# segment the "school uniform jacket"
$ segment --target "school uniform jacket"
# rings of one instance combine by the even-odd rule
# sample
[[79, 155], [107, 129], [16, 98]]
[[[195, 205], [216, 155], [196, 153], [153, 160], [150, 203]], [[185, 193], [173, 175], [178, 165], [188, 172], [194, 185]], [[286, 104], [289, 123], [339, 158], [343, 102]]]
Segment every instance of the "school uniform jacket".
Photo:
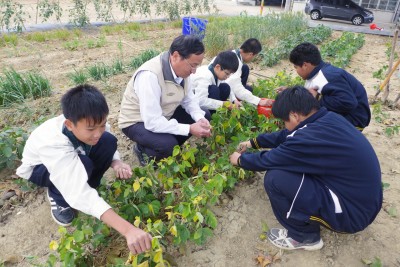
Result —
[[[111, 208], [98, 194], [97, 190], [90, 187], [88, 183], [88, 176], [85, 167], [77, 154], [84, 154], [84, 152], [79, 146], [76, 150], [67, 136], [62, 133], [65, 120], [64, 114], [48, 120], [36, 128], [29, 137], [24, 148], [22, 160], [22, 165], [17, 169], [16, 174], [24, 179], [28, 179], [31, 177], [34, 167], [41, 164], [45, 166], [50, 174], [50, 180], [60, 192], [68, 204], [73, 208], [100, 219], [100, 216], [106, 211]], [[113, 156], [113, 160], [119, 159], [119, 154], [117, 150]], [[110, 131], [110, 127], [107, 123], [106, 130]]]
[[357, 127], [362, 129], [369, 125], [371, 114], [366, 91], [363, 85], [352, 75], [343, 69], [336, 67], [322, 61], [310, 74], [306, 81], [305, 86], [307, 88], [311, 88], [316, 87], [321, 95], [320, 98], [320, 104], [329, 110], [339, 114], [346, 118], [350, 123]]
[[[198, 98], [200, 107], [205, 108], [211, 110], [215, 110], [223, 106], [224, 101], [213, 99], [208, 97], [209, 94], [208, 91], [210, 85], [214, 85], [218, 86], [225, 81], [218, 80], [218, 79], [209, 68], [211, 66], [203, 65], [196, 70], [196, 73], [191, 75], [192, 87], [194, 91], [196, 98]], [[232, 102], [236, 100], [236, 99], [231, 89], [230, 97], [229, 95], [229, 101]]]
[[[291, 132], [285, 130], [268, 134], [263, 134], [251, 140], [252, 146], [256, 148], [273, 148], [269, 151], [263, 151], [256, 153], [245, 153], [240, 156], [238, 162], [239, 166], [247, 170], [257, 171], [274, 170], [274, 169], [309, 175], [318, 179], [320, 183], [333, 192], [338, 198], [342, 212], [342, 220], [347, 223], [345, 227], [348, 232], [356, 232], [366, 228], [374, 219], [382, 206], [382, 193], [380, 165], [376, 155], [371, 145], [362, 133], [349, 123], [341, 116], [332, 112], [328, 112], [323, 106], [319, 111], [311, 116], [301, 123]], [[299, 197], [307, 197], [311, 193], [300, 187]]]

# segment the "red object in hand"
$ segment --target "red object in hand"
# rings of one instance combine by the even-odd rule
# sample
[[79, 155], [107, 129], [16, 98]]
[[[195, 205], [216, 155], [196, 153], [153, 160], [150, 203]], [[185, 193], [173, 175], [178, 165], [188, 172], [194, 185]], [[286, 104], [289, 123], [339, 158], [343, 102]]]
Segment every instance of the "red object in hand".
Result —
[[379, 29], [377, 30], [382, 30], [382, 28], [380, 28], [375, 24], [374, 23], [370, 25], [370, 29], [372, 30]]
[[[262, 106], [258, 105], [257, 108], [258, 113], [259, 115], [263, 115], [267, 118], [269, 118], [273, 116], [272, 113], [272, 105], [270, 106]], [[261, 98], [264, 99], [266, 98]]]

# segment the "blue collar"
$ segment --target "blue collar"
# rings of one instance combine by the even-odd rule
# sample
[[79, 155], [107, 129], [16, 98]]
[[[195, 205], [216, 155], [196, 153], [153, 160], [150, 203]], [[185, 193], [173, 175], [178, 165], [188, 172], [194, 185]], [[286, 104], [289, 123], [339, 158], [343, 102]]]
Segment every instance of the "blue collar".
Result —
[[83, 150], [85, 154], [85, 155], [89, 156], [92, 146], [86, 144], [77, 139], [73, 133], [67, 129], [67, 128], [64, 124], [62, 131], [63, 134], [68, 137], [69, 141], [70, 140], [73, 145], [74, 149], [79, 151], [78, 147], [79, 148], [80, 146], [82, 151]]

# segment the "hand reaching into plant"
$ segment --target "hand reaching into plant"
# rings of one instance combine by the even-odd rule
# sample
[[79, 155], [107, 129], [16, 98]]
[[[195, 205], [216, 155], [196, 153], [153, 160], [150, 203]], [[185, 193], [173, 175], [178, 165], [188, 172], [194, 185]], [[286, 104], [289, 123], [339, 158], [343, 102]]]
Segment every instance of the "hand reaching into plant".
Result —
[[100, 219], [105, 223], [113, 228], [126, 238], [128, 248], [132, 254], [136, 255], [144, 252], [150, 250], [152, 237], [150, 234], [136, 227], [121, 217], [110, 208], [105, 212], [101, 215]]
[[195, 136], [198, 137], [210, 137], [211, 135], [211, 126], [208, 120], [204, 118], [201, 119], [197, 121], [197, 122], [190, 125], [190, 133]]
[[121, 179], [127, 179], [131, 178], [132, 174], [132, 170], [130, 166], [120, 160], [114, 160], [111, 164], [111, 166], [113, 169], [115, 173], [116, 177], [120, 178]]
[[274, 101], [275, 100], [265, 98], [261, 98], [258, 105], [261, 106], [272, 106], [272, 105]]
[[128, 232], [125, 236], [126, 238], [127, 244], [129, 249], [133, 255], [139, 254], [150, 250], [152, 237], [150, 234], [140, 229], [133, 226]]
[[238, 160], [241, 155], [241, 153], [237, 152], [233, 152], [230, 156], [229, 158], [232, 165], [237, 166], [238, 164]]
[[250, 141], [244, 141], [246, 142], [241, 142], [238, 147], [237, 150], [237, 152], [241, 154], [245, 152], [248, 149], [246, 148], [250, 148], [252, 147]]

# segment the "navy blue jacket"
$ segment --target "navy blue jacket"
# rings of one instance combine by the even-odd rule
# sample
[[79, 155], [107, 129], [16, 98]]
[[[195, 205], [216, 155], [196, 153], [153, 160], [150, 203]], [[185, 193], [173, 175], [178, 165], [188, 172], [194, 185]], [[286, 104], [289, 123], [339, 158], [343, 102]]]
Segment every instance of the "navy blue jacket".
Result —
[[[366, 228], [374, 219], [382, 206], [382, 193], [380, 165], [376, 155], [371, 145], [364, 135], [342, 117], [332, 112], [328, 112], [324, 107], [301, 123], [291, 132], [285, 130], [268, 134], [262, 134], [250, 141], [254, 148], [273, 148], [269, 151], [263, 151], [256, 153], [245, 153], [240, 156], [238, 162], [239, 166], [247, 170], [262, 171], [275, 169], [310, 175], [331, 190], [338, 196], [343, 212], [343, 216], [349, 216], [345, 219], [350, 225], [349, 232], [356, 232]], [[310, 192], [302, 192], [302, 194], [310, 194]]]
[[[369, 125], [371, 114], [366, 91], [363, 85], [352, 75], [343, 69], [336, 67], [322, 61], [310, 74], [307, 79], [306, 84], [312, 80], [318, 75], [324, 76], [319, 81], [327, 79], [322, 85], [321, 92], [320, 104], [325, 107], [330, 111], [340, 114], [348, 120], [352, 124], [357, 127], [362, 129]], [[314, 85], [318, 86], [318, 82]]]

